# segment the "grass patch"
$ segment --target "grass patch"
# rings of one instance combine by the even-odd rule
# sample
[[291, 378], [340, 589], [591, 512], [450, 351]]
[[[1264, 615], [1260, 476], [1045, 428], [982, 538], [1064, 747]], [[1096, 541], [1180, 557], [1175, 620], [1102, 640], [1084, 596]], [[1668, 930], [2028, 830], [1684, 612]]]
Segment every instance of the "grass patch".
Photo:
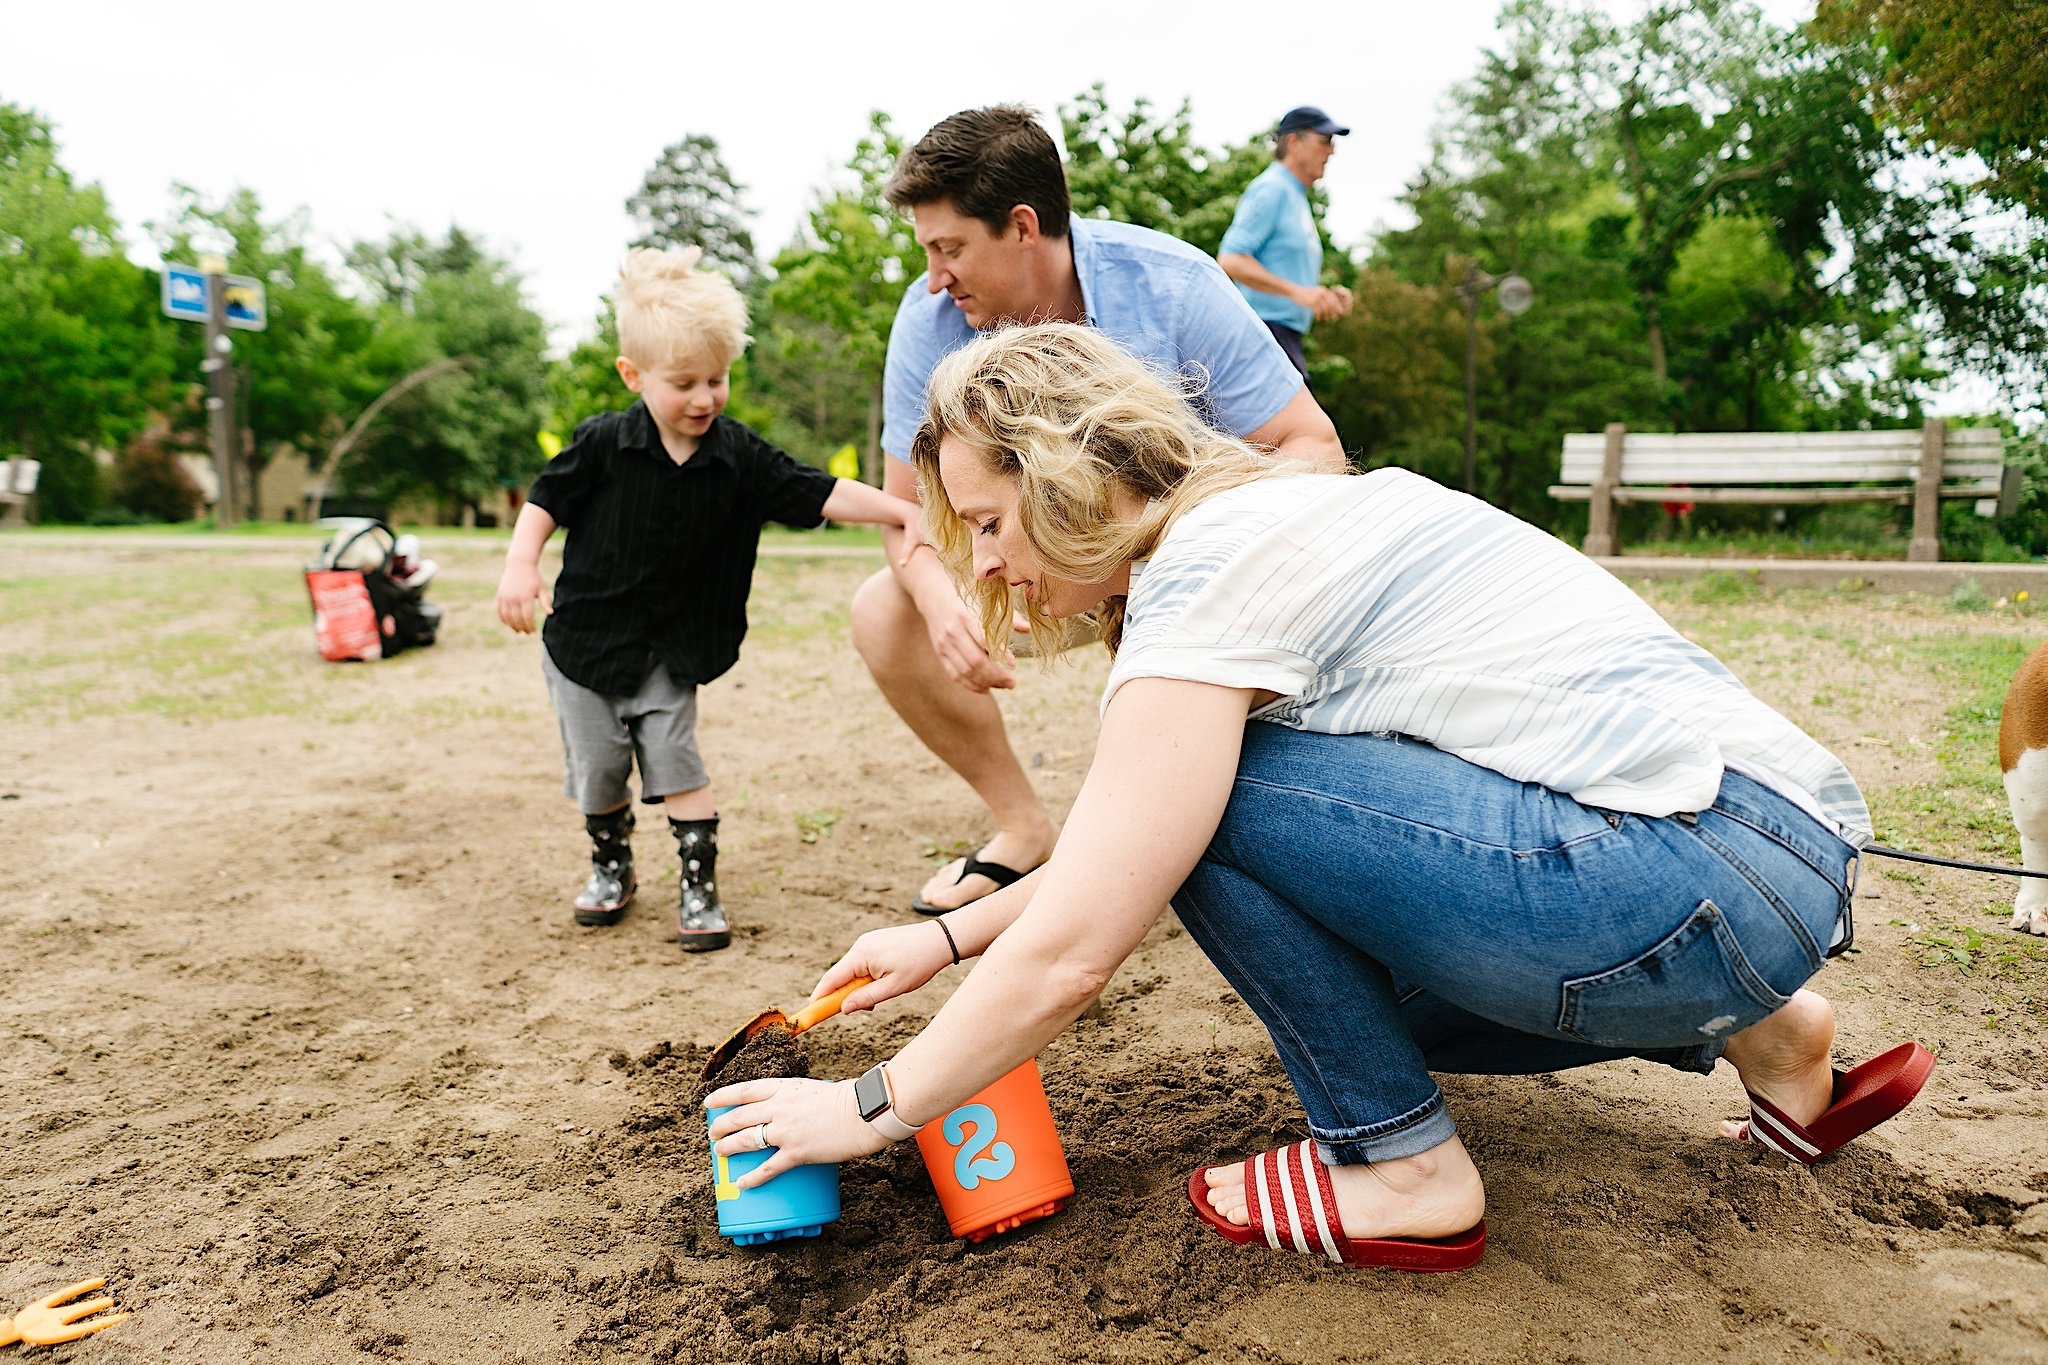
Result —
[[2028, 965], [2048, 963], [2048, 942], [1995, 929], [1988, 932], [1973, 925], [1938, 925], [1906, 940], [1922, 952], [1921, 966], [1931, 968], [1946, 968], [1996, 981], [2014, 982], [2032, 979]]
[[838, 809], [827, 809], [796, 814], [795, 821], [801, 843], [815, 844], [823, 837], [829, 835], [842, 815]]
[[187, 723], [271, 714], [312, 714], [318, 696], [304, 679], [311, 653], [310, 610], [298, 575], [203, 555], [137, 565], [132, 571], [55, 576], [24, 575], [0, 579], [7, 602], [5, 649], [25, 665], [0, 674], [0, 701], [17, 719], [69, 720], [128, 715], [152, 715]]
[[1933, 783], [1905, 784], [1888, 790], [1885, 817], [1878, 821], [1878, 842], [1913, 849], [1961, 850], [1957, 855], [2017, 863], [2019, 847], [1997, 761], [1997, 733], [2005, 692], [2033, 643], [2021, 637], [1987, 634], [1960, 634], [1903, 642], [1907, 653], [1943, 693], [1961, 698], [1947, 710], [1935, 750], [1941, 778]]
[[1701, 605], [1725, 605], [1754, 603], [1765, 595], [1760, 573], [1754, 570], [1739, 573], [1715, 570], [1697, 576], [1689, 582], [1687, 595], [1692, 602]]

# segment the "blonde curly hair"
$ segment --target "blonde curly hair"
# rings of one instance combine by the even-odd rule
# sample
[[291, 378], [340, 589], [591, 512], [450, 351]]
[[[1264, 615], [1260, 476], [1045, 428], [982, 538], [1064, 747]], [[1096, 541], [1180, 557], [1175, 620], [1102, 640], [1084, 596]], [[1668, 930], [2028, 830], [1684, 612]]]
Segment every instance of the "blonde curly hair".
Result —
[[[951, 436], [978, 450], [994, 470], [1018, 481], [1020, 527], [1046, 573], [1076, 583], [1102, 582], [1123, 565], [1151, 556], [1180, 514], [1216, 493], [1273, 475], [1314, 472], [1211, 428], [1195, 413], [1181, 384], [1156, 373], [1090, 327], [1058, 323], [1008, 328], [975, 340], [941, 361], [928, 383], [928, 412], [912, 440], [911, 453], [931, 542], [969, 600], [978, 605], [992, 656], [1007, 658], [1013, 597], [1002, 580], [973, 577], [972, 531], [953, 509], [939, 476], [939, 444]], [[1032, 600], [1024, 606], [1037, 654], [1048, 663], [1067, 646], [1065, 625]], [[1113, 653], [1121, 640], [1124, 600], [1116, 596], [1094, 613], [1103, 639]], [[1146, 501], [1135, 522], [1114, 516], [1114, 494], [1121, 488]]]
[[628, 253], [620, 269], [617, 290], [617, 318], [620, 352], [638, 368], [649, 369], [700, 358], [708, 359], [722, 369], [730, 366], [749, 344], [746, 304], [736, 288], [722, 275], [697, 269], [702, 249], [700, 247], [636, 248]]

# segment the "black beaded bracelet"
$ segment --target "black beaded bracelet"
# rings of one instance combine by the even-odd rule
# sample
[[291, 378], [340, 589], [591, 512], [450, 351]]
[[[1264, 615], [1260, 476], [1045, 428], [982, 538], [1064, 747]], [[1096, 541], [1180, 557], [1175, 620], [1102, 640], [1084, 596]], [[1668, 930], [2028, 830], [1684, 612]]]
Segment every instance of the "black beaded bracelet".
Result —
[[933, 920], [941, 929], [947, 939], [952, 958], [952, 965], [958, 965], [962, 960], [955, 940], [943, 918]]

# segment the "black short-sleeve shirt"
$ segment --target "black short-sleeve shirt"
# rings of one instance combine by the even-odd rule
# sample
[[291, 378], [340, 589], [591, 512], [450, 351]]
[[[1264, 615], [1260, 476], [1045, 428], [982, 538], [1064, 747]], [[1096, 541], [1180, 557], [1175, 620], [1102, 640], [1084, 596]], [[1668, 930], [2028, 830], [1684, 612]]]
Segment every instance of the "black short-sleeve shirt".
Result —
[[556, 666], [572, 681], [605, 695], [632, 696], [658, 659], [679, 685], [706, 684], [733, 667], [747, 627], [746, 608], [762, 525], [771, 521], [799, 527], [816, 527], [836, 481], [831, 475], [790, 457], [743, 424], [722, 416], [714, 420], [693, 457], [679, 466], [671, 459], [643, 402], [627, 410], [590, 418], [579, 426], [570, 445], [546, 465], [528, 496], [568, 532], [543, 641]]

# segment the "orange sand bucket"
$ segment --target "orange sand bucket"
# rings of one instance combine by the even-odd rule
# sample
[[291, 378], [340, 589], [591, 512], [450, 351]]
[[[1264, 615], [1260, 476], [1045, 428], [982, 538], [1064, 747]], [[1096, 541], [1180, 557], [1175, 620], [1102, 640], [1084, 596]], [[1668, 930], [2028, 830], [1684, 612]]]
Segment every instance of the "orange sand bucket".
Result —
[[916, 1139], [953, 1234], [974, 1242], [1058, 1212], [1075, 1189], [1034, 1060], [1026, 1062], [960, 1106], [923, 1126]]

